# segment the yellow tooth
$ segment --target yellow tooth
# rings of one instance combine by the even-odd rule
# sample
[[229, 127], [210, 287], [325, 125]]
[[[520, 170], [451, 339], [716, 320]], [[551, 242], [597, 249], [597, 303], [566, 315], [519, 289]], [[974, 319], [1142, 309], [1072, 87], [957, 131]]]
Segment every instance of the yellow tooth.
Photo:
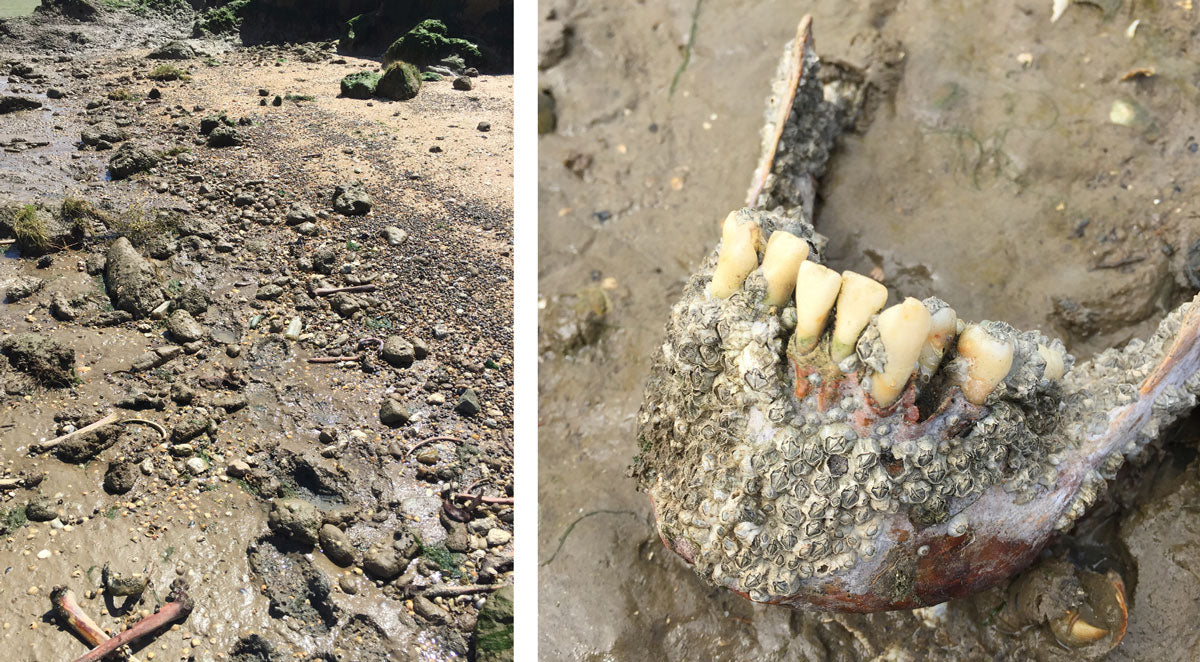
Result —
[[851, 271], [845, 271], [842, 276], [841, 289], [837, 299], [835, 324], [830, 349], [831, 357], [835, 363], [839, 363], [853, 353], [859, 336], [874, 314], [881, 310], [886, 303], [888, 293], [885, 286], [870, 278]]
[[766, 281], [766, 303], [771, 306], [783, 306], [789, 299], [795, 286], [799, 266], [807, 257], [809, 253], [808, 242], [790, 233], [776, 230], [768, 239], [761, 267]]
[[1071, 648], [1081, 648], [1101, 640], [1109, 634], [1109, 630], [1095, 626], [1083, 619], [1077, 611], [1069, 610], [1061, 616], [1050, 621], [1051, 629], [1060, 643]]
[[1013, 363], [1014, 346], [1011, 340], [994, 337], [983, 328], [977, 325], [969, 325], [960, 335], [957, 347], [959, 356], [967, 358], [966, 378], [961, 388], [967, 400], [975, 404], [983, 404], [987, 397], [1007, 375]]
[[872, 397], [880, 407], [890, 406], [900, 395], [916, 367], [921, 349], [929, 335], [931, 324], [931, 316], [928, 309], [918, 300], [910, 297], [878, 314], [877, 328], [885, 351], [885, 363], [883, 372], [870, 374], [870, 388]]
[[931, 328], [927, 339], [922, 348], [918, 362], [923, 375], [930, 376], [935, 372], [940, 363], [946, 347], [954, 336], [957, 329], [957, 320], [956, 313], [952, 308], [944, 307], [931, 314]]
[[804, 261], [799, 265], [795, 289], [797, 326], [794, 338], [799, 354], [806, 354], [816, 346], [825, 328], [828, 317], [840, 290], [842, 279], [836, 271], [814, 262]]
[[1038, 345], [1038, 352], [1046, 362], [1046, 366], [1043, 375], [1046, 379], [1055, 380], [1061, 379], [1065, 372], [1065, 367], [1064, 358], [1060, 351], [1043, 345]]
[[710, 293], [717, 298], [727, 298], [740, 288], [745, 279], [758, 265], [757, 251], [761, 242], [761, 230], [755, 222], [738, 223], [736, 217], [737, 212], [731, 212], [724, 221], [721, 247], [710, 287]]

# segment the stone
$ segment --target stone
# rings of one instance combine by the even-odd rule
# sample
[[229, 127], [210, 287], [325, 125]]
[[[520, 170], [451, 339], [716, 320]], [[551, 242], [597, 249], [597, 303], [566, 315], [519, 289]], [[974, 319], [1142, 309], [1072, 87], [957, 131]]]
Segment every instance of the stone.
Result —
[[307, 205], [300, 203], [296, 203], [291, 206], [285, 218], [286, 224], [290, 226], [299, 225], [303, 223], [315, 221], [317, 217], [313, 210]]
[[363, 555], [362, 567], [365, 573], [374, 578], [386, 581], [390, 581], [400, 576], [403, 570], [403, 563], [394, 550], [389, 547], [372, 547]]
[[355, 216], [368, 214], [373, 205], [372, 200], [360, 183], [337, 186], [334, 193], [333, 204], [335, 211], [346, 216]]
[[250, 472], [251, 468], [248, 463], [243, 460], [237, 460], [226, 466], [226, 474], [233, 478], [243, 478]]
[[381, 405], [379, 414], [381, 423], [391, 427], [398, 427], [407, 424], [411, 418], [409, 411], [398, 401], [387, 397]]
[[137, 173], [147, 171], [157, 166], [160, 160], [156, 153], [145, 147], [132, 142], [126, 142], [117, 150], [108, 162], [108, 170], [113, 180], [119, 180], [127, 178]]
[[211, 423], [211, 419], [204, 415], [197, 414], [184, 419], [175, 425], [171, 430], [170, 439], [171, 443], [176, 444], [182, 444], [192, 440], [207, 431]]
[[464, 91], [469, 91], [473, 89], [473, 84], [471, 78], [464, 76], [458, 76], [453, 81], [452, 85], [454, 89]]
[[222, 124], [222, 125], [215, 128], [208, 134], [207, 145], [211, 147], [223, 147], [238, 146], [244, 144], [244, 139], [235, 127]]
[[413, 608], [415, 613], [427, 621], [438, 625], [446, 623], [450, 621], [451, 617], [449, 612], [429, 599], [421, 595], [418, 595], [413, 598]]
[[50, 386], [67, 386], [74, 380], [75, 354], [73, 349], [59, 341], [36, 333], [19, 333], [0, 339], [0, 354], [6, 357], [10, 367], [31, 376], [39, 383]]
[[149, 53], [147, 57], [151, 59], [174, 60], [183, 60], [196, 57], [196, 52], [194, 48], [185, 42], [177, 40], [172, 40], [160, 46]]
[[389, 65], [380, 79], [376, 89], [376, 94], [382, 97], [395, 100], [408, 100], [414, 98], [419, 92], [421, 84], [420, 73], [414, 65], [398, 61]]
[[493, 592], [486, 600], [477, 617], [475, 628], [476, 662], [513, 662], [514, 593], [512, 585], [507, 585]]
[[376, 89], [381, 78], [381, 74], [373, 71], [362, 71], [347, 75], [340, 82], [342, 96], [358, 99], [368, 99], [374, 96]]
[[125, 141], [128, 137], [127, 133], [110, 120], [103, 120], [95, 124], [85, 127], [81, 132], [81, 141], [84, 145], [95, 146], [102, 142], [115, 143]]
[[391, 335], [385, 340], [380, 355], [383, 360], [394, 367], [406, 368], [412, 365], [415, 359], [415, 350], [413, 345], [401, 336], [395, 335]]
[[481, 132], [490, 132], [491, 128], [490, 122], [484, 121], [480, 121], [477, 126], [477, 130]]
[[207, 334], [205, 329], [187, 310], [177, 309], [167, 318], [166, 327], [172, 339], [180, 343], [190, 343], [204, 338]]
[[13, 281], [6, 291], [7, 301], [12, 302], [19, 301], [31, 296], [42, 289], [45, 283], [43, 279], [32, 276], [18, 276]]
[[454, 410], [461, 415], [469, 417], [474, 416], [480, 412], [481, 408], [477, 395], [473, 389], [468, 388], [464, 390]]
[[272, 283], [259, 288], [255, 295], [256, 300], [274, 300], [280, 297], [284, 291], [283, 287]]
[[0, 114], [36, 109], [42, 107], [42, 103], [38, 100], [19, 96], [9, 96], [0, 96]]
[[186, 465], [190, 472], [196, 475], [202, 474], [208, 470], [210, 465], [207, 461], [199, 457], [192, 457], [186, 461]]
[[53, 520], [58, 517], [57, 503], [49, 497], [43, 495], [39, 495], [30, 499], [25, 508], [25, 515], [29, 520], [37, 522], [45, 522]]
[[405, 242], [408, 237], [408, 233], [404, 230], [395, 226], [389, 226], [380, 231], [380, 236], [385, 239], [388, 245], [393, 246], [399, 246]]
[[139, 472], [135, 464], [128, 462], [122, 463], [113, 463], [109, 465], [104, 478], [104, 489], [111, 494], [125, 494], [132, 490], [137, 480]]
[[352, 565], [355, 561], [355, 550], [346, 534], [336, 526], [326, 523], [319, 529], [319, 542], [322, 550], [331, 561], [340, 566], [345, 567]]
[[512, 534], [504, 529], [496, 528], [492, 528], [487, 532], [486, 539], [489, 546], [493, 547], [508, 544], [512, 539]]
[[321, 512], [312, 504], [302, 499], [294, 498], [274, 499], [268, 517], [268, 525], [271, 530], [303, 545], [310, 546], [318, 544], [319, 540], [319, 532], [323, 519]]

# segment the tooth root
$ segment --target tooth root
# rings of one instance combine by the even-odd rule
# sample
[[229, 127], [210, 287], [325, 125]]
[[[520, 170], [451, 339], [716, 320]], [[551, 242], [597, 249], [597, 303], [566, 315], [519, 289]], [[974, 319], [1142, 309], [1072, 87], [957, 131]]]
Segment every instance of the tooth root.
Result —
[[738, 223], [737, 212], [731, 212], [724, 220], [721, 247], [710, 287], [710, 295], [719, 298], [727, 298], [740, 288], [745, 279], [758, 265], [757, 251], [761, 242], [761, 230], [755, 222]]
[[790, 233], [776, 230], [768, 239], [761, 268], [766, 282], [766, 303], [771, 306], [783, 306], [789, 299], [796, 284], [796, 278], [800, 264], [805, 261], [809, 253], [808, 242]]
[[956, 334], [957, 328], [957, 318], [956, 313], [952, 308], [944, 307], [931, 314], [931, 326], [929, 334], [921, 350], [919, 364], [922, 375], [929, 377], [936, 371], [941, 362], [945, 349]]
[[836, 302], [836, 316], [830, 351], [834, 363], [839, 363], [853, 353], [860, 334], [870, 321], [871, 317], [882, 309], [886, 303], [888, 295], [886, 287], [873, 279], [851, 271], [845, 271], [842, 276], [841, 290]]
[[881, 408], [889, 406], [899, 397], [916, 367], [921, 349], [929, 335], [931, 324], [931, 315], [925, 305], [918, 300], [909, 297], [899, 304], [888, 308], [879, 313], [877, 326], [885, 354], [884, 371], [870, 374], [870, 384], [871, 396]]
[[1082, 618], [1077, 611], [1071, 610], [1050, 621], [1050, 626], [1056, 637], [1061, 643], [1071, 648], [1081, 648], [1101, 640], [1109, 634], [1109, 630], [1095, 626]]
[[801, 262], [797, 274], [795, 290], [797, 324], [794, 339], [797, 351], [802, 355], [811, 351], [817, 344], [825, 328], [828, 317], [840, 290], [842, 281], [841, 276], [835, 271], [817, 263], [809, 261]]
[[1046, 367], [1043, 374], [1044, 378], [1052, 380], [1058, 380], [1062, 378], [1065, 373], [1065, 361], [1061, 352], [1055, 349], [1042, 345], [1038, 345], [1038, 352], [1046, 362]]
[[1007, 375], [1013, 363], [1014, 346], [1011, 339], [995, 337], [979, 325], [968, 325], [961, 333], [957, 347], [959, 356], [967, 360], [965, 381], [960, 385], [967, 400], [975, 404], [983, 404], [987, 397]]

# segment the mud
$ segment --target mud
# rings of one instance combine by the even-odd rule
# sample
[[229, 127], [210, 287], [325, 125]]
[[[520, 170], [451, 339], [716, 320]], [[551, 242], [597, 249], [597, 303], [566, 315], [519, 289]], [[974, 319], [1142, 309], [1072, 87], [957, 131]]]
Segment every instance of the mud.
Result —
[[[243, 46], [221, 39], [189, 40], [199, 57], [175, 63], [188, 77], [174, 81], [149, 80], [151, 48], [190, 34], [191, 18], [103, 12], [97, 21], [79, 22], [50, 15], [6, 20], [0, 49], [1, 93], [36, 97], [44, 107], [0, 117], [0, 203], [58, 210], [64, 199], [73, 201], [84, 237], [71, 245], [51, 243], [41, 259], [6, 242], [0, 262], [0, 293], [36, 277], [45, 284], [28, 296], [0, 304], [0, 335], [35, 333], [72, 349], [75, 367], [68, 387], [47, 386], [0, 366], [0, 477], [23, 479], [0, 493], [0, 563], [8, 589], [0, 613], [0, 636], [17, 660], [57, 659], [87, 650], [48, 613], [51, 588], [67, 584], [101, 626], [116, 632], [161, 601], [175, 577], [186, 578], [196, 608], [184, 623], [135, 648], [141, 659], [279, 659], [471, 659], [476, 616], [490, 590], [425, 601], [439, 609], [435, 620], [413, 608], [426, 587], [512, 583], [511, 430], [512, 76], [480, 76], [470, 94], [451, 89], [450, 81], [427, 83], [418, 98], [405, 104], [338, 98], [339, 81], [345, 74], [379, 66], [377, 60], [341, 56], [329, 43]], [[274, 499], [311, 502], [323, 524], [341, 529], [356, 558], [347, 568], [332, 563], [317, 544], [273, 535], [266, 520]], [[113, 182], [106, 166], [116, 150], [80, 140], [86, 128], [109, 121], [135, 142], [163, 159], [153, 170]], [[202, 118], [224, 111], [244, 141], [239, 147], [210, 148], [198, 129]], [[374, 204], [367, 215], [345, 217], [333, 211], [334, 187], [360, 181]], [[150, 587], [138, 598], [99, 593], [105, 563], [116, 573], [148, 575]], [[378, 356], [378, 347], [392, 334], [420, 344], [424, 352], [407, 367], [391, 367]], [[395, 547], [403, 572], [396, 578], [372, 578], [361, 563], [364, 550]], [[133, 280], [105, 270], [106, 254], [120, 236], [140, 255]], [[33, 447], [112, 413], [125, 423], [78, 437], [47, 454]], [[409, 424], [392, 429], [379, 422], [379, 403], [389, 396], [403, 402], [411, 414]], [[373, 285], [338, 311], [319, 288]], [[445, 506], [454, 491], [498, 497], [500, 504]], [[454, 410], [468, 389], [481, 405], [472, 416]], [[296, 205], [310, 208], [304, 228], [284, 219]], [[310, 363], [309, 358], [357, 354], [357, 361]], [[384, 240], [388, 226], [407, 234], [403, 243]], [[122, 306], [122, 296], [137, 294], [139, 306]]]
[[[1050, 23], [1050, 3], [997, 3], [969, 9], [951, 2], [918, 7], [892, 2], [664, 2], [641, 5], [581, 0], [542, 3], [540, 84], [554, 99], [556, 130], [539, 138], [540, 211], [540, 652], [548, 659], [1093, 659], [1107, 655], [1103, 646], [1068, 652], [1044, 625], [1010, 632], [993, 619], [1007, 599], [1007, 586], [931, 609], [864, 616], [812, 613], [758, 605], [706, 587], [655, 535], [648, 503], [624, 474], [635, 451], [634, 420], [653, 351], [684, 282], [716, 240], [719, 221], [742, 204], [759, 151], [763, 104], [779, 53], [804, 11], [813, 13], [817, 51], [825, 61], [853, 67], [871, 83], [858, 131], [841, 139], [818, 189], [816, 227], [829, 238], [825, 263], [879, 276], [897, 297], [938, 295], [967, 319], [999, 319], [1061, 337], [1078, 358], [1150, 333], [1163, 313], [1190, 297], [1190, 250], [1200, 236], [1188, 174], [1194, 171], [1198, 89], [1179, 53], [1194, 42], [1195, 10], [1187, 3], [1124, 3], [1107, 17], [1093, 4], [1072, 4], [1058, 22]], [[1104, 503], [1043, 556], [1069, 559], [1090, 570], [1120, 569], [1129, 595], [1129, 633], [1107, 659], [1191, 659], [1199, 652], [1193, 627], [1200, 588], [1191, 528], [1165, 524], [1191, 518], [1184, 503], [1195, 486], [1197, 423], [1192, 419], [1167, 435], [1146, 461], [1122, 471]], [[1136, 104], [1133, 126], [1110, 122], [1114, 100]], [[1134, 18], [1142, 20], [1132, 41], [1124, 33]]]

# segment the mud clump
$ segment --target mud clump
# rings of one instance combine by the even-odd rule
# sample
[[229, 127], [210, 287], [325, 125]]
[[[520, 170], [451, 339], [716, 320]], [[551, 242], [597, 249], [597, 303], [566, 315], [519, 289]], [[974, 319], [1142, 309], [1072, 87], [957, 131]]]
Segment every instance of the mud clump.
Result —
[[56, 340], [34, 333], [23, 333], [0, 340], [0, 352], [7, 360], [12, 369], [28, 374], [44, 386], [68, 386], [74, 381], [75, 353], [72, 348]]
[[322, 516], [319, 510], [312, 504], [302, 499], [291, 498], [287, 499], [276, 499], [273, 503], [268, 519], [268, 526], [275, 532], [301, 545], [313, 546], [319, 542], [319, 532], [322, 522]]
[[284, 551], [268, 539], [251, 544], [248, 548], [248, 556], [251, 569], [266, 587], [265, 594], [270, 604], [270, 611], [273, 616], [296, 618], [305, 623], [314, 623], [313, 627], [319, 630], [327, 630], [338, 622], [336, 608], [330, 600], [331, 587], [325, 575], [319, 570], [302, 554], [297, 551]]
[[127, 238], [121, 237], [114, 241], [108, 250], [105, 271], [106, 286], [114, 308], [131, 313], [136, 318], [145, 318], [166, 300], [160, 287], [155, 268], [135, 249]]

